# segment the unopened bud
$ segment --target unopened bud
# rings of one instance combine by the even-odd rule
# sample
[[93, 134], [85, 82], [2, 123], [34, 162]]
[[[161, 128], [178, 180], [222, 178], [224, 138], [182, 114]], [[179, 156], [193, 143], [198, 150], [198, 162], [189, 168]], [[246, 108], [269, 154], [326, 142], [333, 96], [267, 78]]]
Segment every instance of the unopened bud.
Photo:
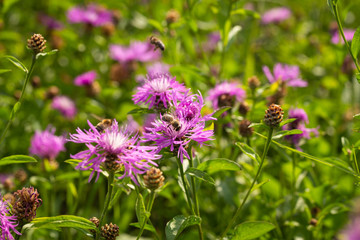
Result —
[[249, 128], [249, 127], [251, 123], [249, 120], [245, 119], [246, 120], [242, 120], [239, 124], [239, 130], [240, 134], [244, 137], [250, 137], [253, 133], [253, 128]]
[[280, 105], [272, 104], [271, 104], [267, 110], [265, 112], [264, 120], [265, 124], [272, 128], [274, 128], [278, 127], [280, 123], [283, 119], [283, 111]]
[[145, 175], [143, 176], [145, 185], [148, 189], [153, 190], [155, 190], [159, 188], [163, 185], [165, 179], [162, 174], [163, 174], [161, 170], [157, 168], [153, 167], [151, 169], [147, 171]]
[[27, 44], [28, 48], [33, 50], [35, 54], [36, 53], [39, 53], [43, 51], [46, 47], [45, 45], [46, 41], [42, 35], [40, 34], [34, 34], [31, 38], [27, 40]]
[[105, 225], [101, 227], [101, 236], [106, 240], [116, 240], [116, 237], [119, 236], [119, 227], [115, 224], [109, 223], [111, 224], [105, 224]]

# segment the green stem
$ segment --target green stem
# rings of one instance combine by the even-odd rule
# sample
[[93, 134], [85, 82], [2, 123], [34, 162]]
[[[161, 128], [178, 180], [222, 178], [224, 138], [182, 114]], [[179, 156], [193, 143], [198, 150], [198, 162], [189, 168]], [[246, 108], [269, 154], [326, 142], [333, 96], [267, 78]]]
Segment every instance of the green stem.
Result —
[[246, 194], [245, 197], [236, 212], [232, 219], [230, 221], [228, 225], [222, 235], [220, 239], [223, 239], [224, 237], [230, 229], [235, 222], [239, 215], [240, 215], [242, 207], [243, 207], [247, 200], [261, 172], [265, 158], [269, 149], [273, 132], [273, 128], [270, 128], [267, 139], [264, 149], [260, 164], [260, 165], [256, 174], [251, 185]]
[[293, 151], [292, 158], [292, 175], [291, 192], [292, 196], [291, 197], [291, 219], [293, 219], [295, 207], [296, 189], [296, 169], [297, 161], [296, 157], [297, 157], [295, 153]]
[[334, 3], [332, 0], [332, 8], [334, 12], [335, 17], [339, 28], [339, 30], [346, 46], [355, 64], [358, 71], [359, 72], [360, 72], [360, 68], [356, 59], [356, 56], [354, 56], [351, 50], [351, 48], [348, 41], [346, 39], [344, 34], [342, 25], [340, 19], [337, 3]]
[[112, 194], [113, 187], [113, 183], [115, 174], [113, 172], [109, 172], [108, 181], [108, 192], [107, 192], [105, 201], [104, 208], [103, 208], [99, 222], [98, 232], [96, 234], [96, 240], [99, 240], [100, 238], [100, 234], [101, 226], [103, 226], [103, 222], [105, 217], [108, 210], [108, 209], [110, 202]]
[[353, 162], [354, 160], [356, 170], [359, 175], [360, 173], [359, 168], [356, 155], [356, 150], [357, 149], [353, 148]]
[[[148, 202], [147, 209], [146, 207], [147, 212], [151, 213], [152, 208], [155, 198], [155, 192], [156, 191], [152, 190], [151, 189], [150, 198]], [[139, 233], [136, 240], [139, 240], [142, 235], [143, 232], [147, 221], [148, 219], [148, 217], [146, 217], [143, 224], [142, 225]]]
[[185, 192], [188, 204], [188, 206], [191, 212], [195, 215], [195, 214], [192, 204], [189, 192], [187, 185], [187, 181], [186, 183], [185, 178], [183, 167], [183, 166], [179, 158], [175, 158], [177, 159], [177, 161], [180, 171], [180, 176], [182, 180], [183, 185]]
[[[11, 112], [10, 117], [5, 128], [2, 133], [0, 140], [0, 145], [1, 145], [12, 122], [15, 115], [21, 106], [22, 100], [23, 102], [23, 97], [25, 93], [26, 87], [29, 81], [31, 75], [33, 71], [34, 66], [36, 61], [36, 54], [33, 54], [32, 62], [31, 65], [30, 69], [26, 74], [25, 81], [23, 85], [21, 95], [18, 101], [14, 106]], [[15, 107], [17, 103], [20, 103], [20, 107], [16, 110], [15, 111]]]

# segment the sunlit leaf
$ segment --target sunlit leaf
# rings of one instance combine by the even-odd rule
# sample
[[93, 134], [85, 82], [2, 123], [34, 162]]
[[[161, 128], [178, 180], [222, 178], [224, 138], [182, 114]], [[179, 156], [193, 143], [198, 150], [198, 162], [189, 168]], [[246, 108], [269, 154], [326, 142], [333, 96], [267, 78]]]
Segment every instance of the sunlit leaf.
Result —
[[187, 227], [195, 225], [200, 224], [201, 220], [201, 218], [197, 216], [193, 215], [186, 217], [182, 215], [177, 215], [179, 216], [176, 216], [166, 224], [165, 232], [167, 240], [175, 240], [181, 233]]
[[351, 51], [353, 55], [354, 55], [356, 59], [357, 57], [357, 56], [360, 50], [360, 27], [358, 27], [352, 39], [351, 46]]
[[236, 226], [234, 234], [234, 236], [230, 239], [235, 240], [248, 240], [258, 238], [270, 231], [274, 229], [275, 227], [272, 223], [260, 221], [252, 222], [245, 222]]
[[38, 161], [34, 158], [26, 155], [10, 155], [12, 156], [5, 157], [0, 160], [0, 166], [11, 164], [28, 163], [33, 163]]
[[36, 54], [36, 59], [38, 59], [40, 57], [53, 55], [53, 54], [57, 53], [57, 51], [59, 50], [55, 49], [48, 52], [44, 52]]
[[2, 56], [5, 57], [7, 59], [17, 67], [22, 70], [26, 73], [28, 73], [28, 69], [26, 67], [21, 61], [14, 57], [13, 56], [5, 55], [6, 56]]
[[238, 142], [234, 144], [236, 145], [240, 148], [242, 152], [250, 158], [255, 161], [259, 164], [260, 164], [261, 160], [260, 156], [249, 146], [246, 144], [241, 142]]
[[286, 130], [277, 132], [276, 135], [273, 136], [272, 139], [278, 139], [288, 135], [294, 135], [303, 133], [304, 132], [298, 129], [294, 129], [292, 130]]
[[12, 71], [11, 69], [0, 69], [0, 74], [1, 74]]
[[61, 216], [49, 217], [42, 217], [33, 219], [29, 226], [26, 228], [40, 228], [51, 229], [60, 231], [62, 227], [74, 228], [85, 229], [96, 229], [96, 225], [87, 219], [82, 217], [70, 215], [59, 215]]
[[296, 120], [298, 119], [294, 118], [289, 118], [291, 119], [286, 119], [282, 121], [279, 125], [279, 127], [281, 127], [287, 124], [295, 121]]
[[186, 174], [196, 177], [198, 179], [210, 184], [214, 185], [215, 183], [214, 179], [208, 174], [207, 173], [195, 168], [190, 167], [190, 168], [187, 169]]

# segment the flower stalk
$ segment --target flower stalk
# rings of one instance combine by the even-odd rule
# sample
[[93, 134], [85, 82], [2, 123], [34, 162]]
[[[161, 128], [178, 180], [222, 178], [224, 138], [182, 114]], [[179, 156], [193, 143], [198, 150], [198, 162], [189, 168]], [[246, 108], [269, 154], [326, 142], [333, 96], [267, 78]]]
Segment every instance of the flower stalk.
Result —
[[[155, 190], [151, 190], [150, 194], [149, 199], [146, 210], [147, 212], [151, 213], [152, 208], [155, 198]], [[142, 235], [143, 232], [147, 221], [148, 221], [149, 217], [148, 219], [147, 215], [142, 225], [139, 233], [136, 240], [139, 240]]]

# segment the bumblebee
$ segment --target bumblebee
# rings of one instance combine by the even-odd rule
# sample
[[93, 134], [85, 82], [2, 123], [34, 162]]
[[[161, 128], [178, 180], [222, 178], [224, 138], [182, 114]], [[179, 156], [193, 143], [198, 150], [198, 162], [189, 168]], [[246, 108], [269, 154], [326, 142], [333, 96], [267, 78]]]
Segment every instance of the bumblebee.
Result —
[[162, 116], [162, 120], [165, 122], [169, 123], [168, 127], [169, 125], [174, 126], [172, 127], [176, 130], [174, 131], [179, 131], [181, 127], [181, 125], [179, 121], [180, 120], [175, 119], [174, 116], [173, 116], [169, 114], [165, 114]]
[[111, 119], [104, 119], [95, 126], [97, 127], [95, 127], [98, 132], [102, 132], [108, 128], [111, 127], [113, 120]]
[[166, 50], [165, 49], [165, 46], [163, 42], [159, 39], [153, 36], [150, 36], [150, 43], [154, 45], [155, 46], [154, 50], [155, 52], [158, 48], [162, 51]]

